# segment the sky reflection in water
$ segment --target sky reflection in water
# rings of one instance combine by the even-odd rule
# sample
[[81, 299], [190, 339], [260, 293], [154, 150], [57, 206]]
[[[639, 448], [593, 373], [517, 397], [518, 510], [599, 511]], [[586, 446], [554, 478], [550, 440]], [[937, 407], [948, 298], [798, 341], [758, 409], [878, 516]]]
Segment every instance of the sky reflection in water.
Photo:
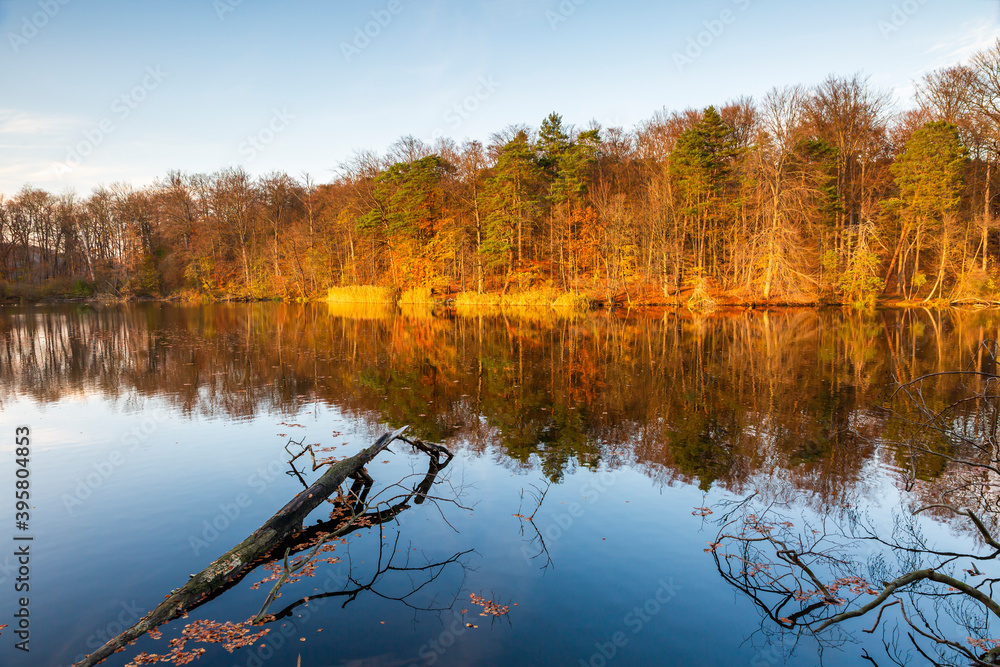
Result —
[[[119, 307], [0, 308], [0, 428], [29, 424], [33, 430], [32, 665], [67, 665], [100, 643], [250, 533], [303, 488], [288, 471], [283, 445], [290, 438], [335, 447], [338, 457], [355, 453], [386, 428], [409, 424], [413, 435], [445, 444], [457, 454], [437, 491], [460, 490], [462, 504], [473, 508], [414, 506], [380, 533], [363, 529], [336, 551], [342, 562], [285, 589], [275, 608], [373, 575], [381, 541], [418, 564], [440, 563], [473, 548], [404, 602], [393, 599], [413, 592], [412, 573], [390, 572], [342, 608], [343, 598], [316, 599], [275, 624], [261, 645], [231, 654], [212, 646], [198, 665], [301, 665], [602, 664], [818, 664], [817, 641], [785, 636], [721, 577], [706, 547], [717, 529], [693, 510], [758, 489], [767, 499], [788, 500], [798, 514], [837, 517], [845, 507], [865, 507], [883, 526], [899, 508], [898, 455], [879, 443], [895, 434], [886, 409], [893, 373], [903, 378], [969, 366], [978, 340], [995, 337], [1000, 318], [987, 313], [793, 311], [696, 316], [667, 312], [561, 318], [549, 312], [439, 314], [266, 304], [192, 307], [150, 304]], [[268, 588], [252, 589], [259, 572], [194, 612], [191, 617], [240, 622], [258, 611]], [[881, 651], [879, 640], [859, 633], [866, 620], [827, 637], [823, 664], [858, 664], [863, 646]], [[421, 458], [396, 445], [368, 468], [381, 486], [421, 470]], [[125, 665], [138, 651], [165, 652], [183, 624], [173, 622], [158, 642], [147, 637], [106, 664]], [[505, 619], [480, 618], [469, 594], [515, 605]], [[552, 483], [532, 525], [513, 515], [532, 509], [522, 491]], [[19, 664], [8, 628], [0, 639], [3, 663]], [[966, 540], [947, 525], [928, 522], [929, 537]], [[2, 473], [12, 479], [12, 442], [4, 436]], [[0, 504], [0, 525], [13, 526], [13, 502]], [[944, 384], [935, 389], [945, 401], [961, 390]], [[13, 587], [0, 556], [0, 588]], [[14, 612], [5, 592], [3, 618]]]

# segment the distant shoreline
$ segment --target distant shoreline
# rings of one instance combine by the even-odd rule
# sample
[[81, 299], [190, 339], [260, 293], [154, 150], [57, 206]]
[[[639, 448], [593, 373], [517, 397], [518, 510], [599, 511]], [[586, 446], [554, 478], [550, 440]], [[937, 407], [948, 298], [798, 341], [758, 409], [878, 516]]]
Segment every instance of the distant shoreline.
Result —
[[[102, 305], [156, 303], [197, 305], [248, 303], [327, 303], [347, 306], [412, 307], [443, 308], [459, 311], [479, 310], [496, 311], [523, 309], [551, 309], [556, 311], [579, 312], [625, 309], [675, 309], [705, 312], [732, 310], [807, 309], [839, 308], [860, 310], [850, 304], [823, 300], [776, 300], [768, 302], [727, 299], [725, 295], [712, 295], [712, 304], [691, 304], [683, 293], [680, 299], [642, 300], [617, 299], [613, 300], [589, 298], [586, 307], [575, 306], [566, 308], [548, 303], [500, 302], [500, 294], [488, 294], [496, 300], [489, 303], [456, 303], [458, 293], [452, 296], [412, 302], [394, 300], [374, 301], [323, 298], [285, 298], [274, 296], [255, 297], [236, 295], [213, 296], [203, 295], [193, 298], [190, 294], [157, 296], [121, 296], [113, 294], [32, 296], [9, 296], [0, 294], [0, 306], [79, 304]], [[877, 301], [871, 310], [883, 308], [972, 308], [981, 309], [1000, 308], [1000, 301], [966, 300], [905, 301], [891, 296]]]

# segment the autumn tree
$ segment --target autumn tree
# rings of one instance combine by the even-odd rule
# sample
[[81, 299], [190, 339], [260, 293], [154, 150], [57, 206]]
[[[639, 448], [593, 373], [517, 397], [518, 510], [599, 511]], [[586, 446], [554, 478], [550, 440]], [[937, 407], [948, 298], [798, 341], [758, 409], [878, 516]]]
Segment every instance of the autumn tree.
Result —
[[[850, 264], [858, 236], [871, 230], [870, 224], [878, 210], [880, 194], [876, 187], [878, 160], [882, 154], [890, 100], [888, 93], [872, 88], [867, 77], [856, 74], [850, 77], [829, 77], [813, 89], [805, 106], [807, 118], [814, 138], [824, 141], [837, 149], [837, 191], [839, 199], [839, 209], [833, 221], [834, 226], [824, 241], [824, 247], [835, 251], [842, 267]], [[869, 245], [861, 242], [858, 247]]]
[[[600, 130], [590, 129], [579, 133], [573, 142], [567, 138], [557, 144], [557, 149], [549, 151], [544, 159], [550, 164], [551, 176], [548, 197], [550, 208], [550, 261], [555, 261], [563, 289], [575, 288], [581, 264], [593, 269], [600, 243], [598, 225], [594, 211], [589, 207], [586, 199], [601, 147]], [[551, 251], [554, 242], [558, 255]]]
[[224, 170], [214, 175], [209, 186], [210, 208], [214, 221], [223, 238], [227, 238], [226, 250], [238, 253], [241, 263], [245, 288], [251, 292], [257, 292], [255, 285], [255, 272], [252, 271], [251, 260], [255, 258], [260, 236], [259, 214], [258, 209], [260, 201], [259, 191], [246, 171], [240, 168]]
[[487, 166], [485, 150], [481, 142], [475, 141], [465, 142], [455, 157], [454, 164], [456, 170], [459, 208], [459, 215], [464, 217], [468, 222], [464, 227], [466, 231], [465, 237], [471, 242], [471, 252], [475, 265], [475, 283], [477, 293], [483, 293], [485, 288], [484, 237], [484, 221], [483, 203], [484, 177]]
[[939, 289], [943, 290], [951, 236], [957, 223], [954, 212], [959, 202], [963, 168], [967, 159], [967, 151], [961, 143], [957, 128], [946, 121], [934, 121], [915, 132], [906, 146], [905, 151], [891, 167], [899, 192], [899, 198], [890, 203], [898, 205], [903, 223], [899, 244], [902, 249], [900, 267], [910, 266], [911, 281], [906, 296], [912, 298], [921, 285], [922, 254], [926, 257], [926, 242], [928, 236], [936, 233], [939, 237], [938, 264], [935, 281], [924, 301], [929, 300]]
[[811, 157], [816, 153], [804, 131], [803, 121], [806, 92], [801, 86], [781, 89], [772, 89], [762, 101], [760, 114], [761, 132], [756, 143], [751, 149], [747, 171], [763, 191], [759, 197], [761, 224], [758, 233], [745, 244], [747, 289], [751, 291], [759, 284], [763, 300], [770, 300], [775, 293], [794, 294], [814, 287], [816, 281], [809, 276], [809, 264], [806, 260], [813, 254], [806, 244], [811, 235], [809, 227], [821, 216], [824, 174], [821, 167]]
[[537, 195], [540, 176], [540, 167], [526, 132], [522, 131], [499, 149], [496, 163], [486, 181], [485, 200], [488, 209], [485, 240], [482, 245], [482, 251], [486, 257], [488, 266], [507, 265], [506, 290], [514, 276], [515, 272], [523, 269], [525, 244], [530, 240], [539, 204]]
[[439, 235], [442, 231], [443, 207], [440, 185], [445, 173], [450, 167], [438, 155], [429, 155], [410, 162], [397, 162], [375, 179], [374, 197], [378, 204], [362, 218], [361, 225], [369, 229], [380, 228], [385, 235], [390, 259], [390, 267], [395, 285], [422, 285], [434, 282], [439, 275], [439, 264], [451, 249]]
[[679, 214], [675, 229], [675, 286], [679, 289], [683, 273], [683, 249], [689, 234], [693, 245], [694, 271], [699, 274], [704, 273], [718, 275], [720, 266], [720, 249], [714, 241], [722, 228], [730, 219], [730, 201], [732, 164], [737, 153], [730, 130], [714, 107], [707, 107], [699, 123], [681, 134], [670, 157], [671, 173], [676, 182], [675, 194], [679, 203]]

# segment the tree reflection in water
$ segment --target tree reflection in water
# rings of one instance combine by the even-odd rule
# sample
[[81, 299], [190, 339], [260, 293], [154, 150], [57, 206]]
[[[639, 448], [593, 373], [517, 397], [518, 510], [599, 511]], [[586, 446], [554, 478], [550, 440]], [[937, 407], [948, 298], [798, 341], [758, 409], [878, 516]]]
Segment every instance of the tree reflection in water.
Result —
[[[865, 634], [881, 630], [886, 656], [895, 664], [910, 664], [914, 658], [933, 665], [1000, 665], [1000, 605], [995, 588], [1000, 581], [997, 490], [1000, 486], [1000, 377], [995, 372], [998, 343], [989, 341], [976, 348], [974, 363], [966, 370], [940, 371], [900, 384], [895, 396], [900, 399], [889, 432], [897, 441], [888, 448], [897, 464], [898, 485], [905, 490], [904, 503], [888, 528], [856, 506], [793, 518], [791, 504], [755, 493], [742, 500], [719, 502], [719, 531], [709, 548], [722, 579], [751, 599], [761, 614], [764, 636], [811, 634], [823, 645], [839, 644], [851, 639], [845, 624], [853, 619], [866, 618]], [[928, 513], [965, 533], [965, 539], [931, 540], [926, 534]], [[957, 385], [964, 396], [941, 390], [947, 384]]]
[[[745, 492], [759, 470], [776, 468], [787, 472], [781, 481], [835, 505], [848, 500], [875, 454], [875, 442], [889, 426], [882, 408], [892, 376], [905, 381], [930, 372], [958, 367], [972, 345], [996, 330], [1000, 321], [992, 313], [885, 311], [872, 314], [815, 310], [721, 313], [706, 317], [671, 311], [558, 318], [552, 311], [409, 317], [389, 310], [344, 313], [327, 305], [261, 304], [186, 306], [148, 304], [140, 306], [0, 308], [0, 402], [24, 395], [48, 403], [67, 395], [97, 392], [128, 410], [139, 410], [147, 397], [163, 397], [184, 414], [245, 419], [261, 413], [291, 414], [312, 403], [327, 404], [369, 424], [411, 425], [414, 436], [481, 453], [495, 447], [512, 467], [539, 467], [550, 480], [559, 481], [568, 466], [639, 464], [659, 483], [678, 481]], [[958, 387], [942, 387], [941, 400], [948, 400]]]
[[[828, 597], [792, 558], [792, 554], [830, 554], [825, 571], [815, 574], [827, 589], [838, 579], [837, 596], [871, 596], [850, 577], [862, 577], [876, 591], [905, 565], [884, 556], [878, 580], [849, 554], [855, 540], [877, 545], [865, 526], [886, 537], [888, 554], [905, 554], [918, 526], [901, 517], [895, 534], [843, 509], [863, 507], [879, 494], [885, 469], [893, 471], [900, 489], [909, 490], [940, 521], [955, 520], [946, 504], [975, 511], [994, 535], [995, 495], [985, 468], [971, 485], [956, 462], [971, 442], [988, 442], [990, 423], [967, 402], [969, 384], [948, 374], [924, 384], [917, 403], [893, 401], [893, 378], [904, 384], [929, 374], [966, 368], [973, 349], [975, 373], [995, 373], [995, 359], [977, 343], [1000, 334], [1000, 316], [993, 312], [895, 310], [861, 313], [833, 310], [742, 311], [697, 315], [681, 311], [599, 313], [563, 319], [548, 311], [449, 313], [343, 310], [325, 305], [261, 304], [190, 306], [146, 304], [137, 306], [0, 308], [0, 405], [26, 396], [44, 404], [71, 395], [99, 394], [127, 411], [140, 411], [152, 397], [172, 404], [179, 414], [244, 419], [267, 413], [289, 416], [312, 404], [330, 405], [349, 418], [371, 426], [411, 424], [415, 437], [446, 444], [451, 450], [489, 456], [516, 470], [534, 469], [556, 484], [573, 468], [642, 470], [656, 484], [684, 483], [767, 500], [768, 509], [746, 507], [733, 516], [736, 536], [751, 528], [749, 513], [792, 551], [778, 557], [779, 546], [769, 540], [740, 543], [761, 553], [734, 551], [746, 560], [797, 568], [801, 581], [787, 584], [790, 591], [820, 590], [821, 597], [762, 605], [772, 630], [815, 628], [843, 608], [825, 605], [795, 616]], [[955, 404], [946, 427], [968, 439], [945, 438], [925, 429], [919, 441], [905, 419], [922, 426], [928, 415]], [[828, 522], [806, 535], [799, 516], [785, 516], [781, 502], [791, 498]], [[747, 576], [719, 561], [735, 584]], [[920, 628], [919, 612], [909, 603], [905, 613]], [[972, 568], [963, 561], [953, 563], [956, 573]], [[941, 489], [956, 489], [942, 504]], [[789, 592], [775, 587], [779, 602]]]

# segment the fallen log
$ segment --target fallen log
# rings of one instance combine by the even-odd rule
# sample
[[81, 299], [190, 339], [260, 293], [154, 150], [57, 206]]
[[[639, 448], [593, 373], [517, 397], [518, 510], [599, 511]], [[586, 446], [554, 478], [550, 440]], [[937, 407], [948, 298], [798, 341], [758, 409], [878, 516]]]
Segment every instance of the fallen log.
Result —
[[307, 516], [338, 489], [348, 478], [359, 478], [364, 475], [363, 467], [404, 433], [408, 427], [404, 427], [394, 432], [382, 435], [374, 444], [354, 456], [334, 464], [309, 488], [301, 492], [245, 540], [221, 556], [181, 587], [173, 592], [151, 612], [129, 628], [74, 665], [74, 667], [93, 667], [151, 630], [186, 613], [229, 585], [245, 576], [295, 532], [300, 531]]

